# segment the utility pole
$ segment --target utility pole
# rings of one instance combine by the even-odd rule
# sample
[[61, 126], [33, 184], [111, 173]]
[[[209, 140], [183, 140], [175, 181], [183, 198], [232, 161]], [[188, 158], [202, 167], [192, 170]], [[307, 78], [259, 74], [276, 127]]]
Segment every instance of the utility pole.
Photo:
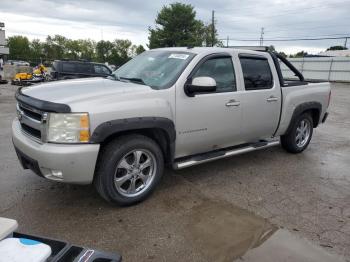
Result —
[[214, 15], [215, 11], [213, 9], [212, 12], [212, 29], [211, 27], [212, 31], [212, 47], [214, 46], [215, 36], [215, 20]]
[[226, 45], [227, 48], [229, 45], [229, 36], [227, 36]]
[[345, 37], [344, 49], [345, 48], [347, 48], [347, 41], [348, 37]]
[[260, 46], [263, 46], [264, 36], [264, 27], [261, 28], [260, 42]]

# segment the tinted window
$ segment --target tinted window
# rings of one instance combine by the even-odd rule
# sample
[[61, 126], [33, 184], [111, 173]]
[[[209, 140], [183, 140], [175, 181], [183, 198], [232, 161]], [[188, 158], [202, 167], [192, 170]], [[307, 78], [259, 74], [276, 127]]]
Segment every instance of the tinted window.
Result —
[[88, 63], [78, 63], [77, 66], [77, 73], [90, 74], [92, 73], [92, 65]]
[[110, 75], [109, 74], [111, 73], [108, 68], [102, 65], [94, 65], [94, 70], [96, 74]]
[[75, 65], [71, 63], [62, 63], [62, 71], [65, 72], [74, 72], [72, 73], [76, 72], [75, 67]]
[[272, 88], [273, 84], [272, 74], [267, 59], [263, 58], [245, 57], [241, 57], [240, 60], [243, 72], [245, 87], [246, 90], [252, 90], [267, 89]]
[[197, 71], [192, 78], [205, 76], [210, 77], [215, 79], [217, 87], [217, 92], [225, 92], [236, 91], [236, 85], [233, 65], [231, 57], [224, 57], [220, 58], [216, 58], [210, 59], [206, 61], [199, 67]]

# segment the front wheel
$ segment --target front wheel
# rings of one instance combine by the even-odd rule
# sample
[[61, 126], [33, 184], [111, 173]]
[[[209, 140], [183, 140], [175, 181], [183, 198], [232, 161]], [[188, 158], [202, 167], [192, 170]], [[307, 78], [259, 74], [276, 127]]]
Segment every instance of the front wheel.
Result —
[[299, 153], [305, 150], [309, 144], [312, 137], [313, 131], [313, 120], [310, 114], [304, 113], [295, 119], [295, 120], [287, 134], [281, 136], [281, 144], [284, 149], [289, 152], [294, 153]]
[[95, 186], [100, 195], [108, 201], [121, 205], [130, 205], [144, 200], [150, 195], [160, 180], [164, 167], [163, 154], [157, 143], [151, 139], [147, 137], [139, 135], [130, 135], [121, 137], [111, 142], [103, 148], [99, 160], [94, 181]]

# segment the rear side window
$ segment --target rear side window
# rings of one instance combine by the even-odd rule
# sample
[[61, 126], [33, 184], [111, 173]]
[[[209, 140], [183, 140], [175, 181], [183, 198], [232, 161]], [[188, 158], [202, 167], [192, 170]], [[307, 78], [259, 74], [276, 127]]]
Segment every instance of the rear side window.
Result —
[[74, 73], [76, 72], [75, 65], [72, 63], [62, 63], [62, 71], [65, 72], [69, 72]]
[[242, 68], [244, 78], [245, 88], [247, 90], [253, 90], [268, 89], [272, 88], [273, 84], [273, 80], [272, 75], [269, 64], [267, 59], [262, 57], [249, 57], [241, 56], [240, 61]]

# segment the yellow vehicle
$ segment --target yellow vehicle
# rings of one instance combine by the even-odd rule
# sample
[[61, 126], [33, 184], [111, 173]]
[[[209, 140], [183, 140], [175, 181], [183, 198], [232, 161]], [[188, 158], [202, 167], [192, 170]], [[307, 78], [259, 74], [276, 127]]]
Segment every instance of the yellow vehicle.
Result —
[[14, 78], [14, 80], [29, 80], [31, 79], [33, 75], [31, 73], [27, 73], [23, 72], [21, 73], [17, 73]]
[[47, 80], [48, 80], [46, 76], [47, 76], [47, 68], [43, 65], [41, 64], [34, 68], [33, 73], [28, 73], [24, 72], [20, 73], [17, 73], [12, 81], [12, 84], [17, 85], [22, 85], [40, 82]]

